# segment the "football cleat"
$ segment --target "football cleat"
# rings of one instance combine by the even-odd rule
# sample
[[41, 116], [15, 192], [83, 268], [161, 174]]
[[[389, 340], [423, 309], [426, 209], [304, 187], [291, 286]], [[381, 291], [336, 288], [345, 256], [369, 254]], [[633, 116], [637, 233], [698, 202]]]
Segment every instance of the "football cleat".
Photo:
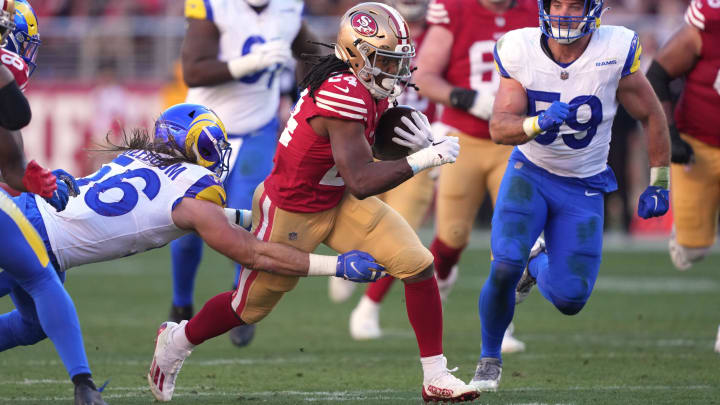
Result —
[[74, 405], [108, 405], [103, 399], [99, 391], [92, 386], [85, 384], [79, 384], [75, 386], [74, 393]]
[[422, 392], [422, 397], [425, 402], [469, 402], [479, 397], [480, 393], [473, 387], [465, 383], [453, 375], [450, 370], [445, 369], [443, 372], [428, 381], [423, 383]]
[[330, 300], [335, 303], [341, 303], [347, 301], [352, 295], [355, 289], [356, 285], [354, 282], [337, 277], [329, 277], [329, 288], [328, 292]]
[[458, 266], [454, 265], [451, 269], [446, 279], [442, 279], [436, 276], [440, 296], [442, 302], [446, 302], [449, 295], [453, 287], [457, 280], [458, 276]]
[[172, 322], [179, 323], [184, 320], [189, 320], [193, 317], [194, 313], [193, 304], [186, 306], [178, 306], [172, 305], [169, 313], [168, 320]]
[[175, 386], [175, 381], [185, 359], [191, 354], [191, 350], [184, 350], [175, 346], [172, 341], [172, 332], [188, 322], [184, 321], [179, 324], [172, 322], [166, 322], [161, 325], [157, 332], [155, 350], [149, 373], [147, 377], [150, 388], [153, 395], [157, 400], [165, 402], [171, 400]]
[[232, 328], [229, 333], [230, 339], [233, 344], [238, 347], [244, 347], [250, 344], [254, 337], [256, 326], [255, 324], [245, 324]]
[[380, 338], [382, 334], [379, 323], [379, 314], [380, 306], [365, 295], [364, 294], [360, 301], [351, 314], [349, 322], [350, 336], [356, 340], [370, 340]]
[[516, 287], [515, 301], [516, 305], [524, 301], [529, 294], [532, 288], [536, 284], [536, 280], [529, 272], [529, 267], [530, 261], [536, 257], [541, 253], [546, 251], [545, 240], [540, 236], [536, 241], [532, 248], [528, 259], [528, 263]]
[[511, 323], [506, 330], [503, 339], [501, 347], [501, 353], [514, 353], [521, 352], [525, 351], [525, 343], [519, 340], [513, 336], [514, 328], [513, 322]]
[[479, 392], [496, 392], [502, 375], [502, 364], [501, 360], [496, 358], [485, 357], [480, 359], [476, 369], [475, 374], [469, 385], [473, 387]]

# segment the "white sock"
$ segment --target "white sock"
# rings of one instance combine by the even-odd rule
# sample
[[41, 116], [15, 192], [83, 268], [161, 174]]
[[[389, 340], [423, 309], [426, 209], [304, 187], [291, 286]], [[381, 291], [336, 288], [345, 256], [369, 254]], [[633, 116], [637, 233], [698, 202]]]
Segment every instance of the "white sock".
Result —
[[187, 339], [185, 331], [186, 326], [188, 322], [187, 320], [183, 320], [176, 329], [172, 331], [171, 340], [174, 345], [179, 348], [186, 351], [192, 351], [195, 346]]
[[420, 358], [421, 362], [424, 376], [424, 383], [428, 383], [436, 377], [447, 370], [447, 360], [443, 354], [433, 356]]
[[357, 305], [356, 310], [366, 312], [373, 312], [378, 313], [380, 308], [380, 304], [370, 299], [367, 295], [363, 294], [360, 300]]

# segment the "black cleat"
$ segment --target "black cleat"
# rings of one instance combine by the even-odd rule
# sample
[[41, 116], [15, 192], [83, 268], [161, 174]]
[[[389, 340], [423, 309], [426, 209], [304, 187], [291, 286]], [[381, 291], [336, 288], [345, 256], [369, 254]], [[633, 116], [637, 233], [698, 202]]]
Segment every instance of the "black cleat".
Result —
[[231, 342], [238, 347], [244, 347], [248, 345], [253, 340], [256, 328], [255, 324], [247, 324], [232, 328], [229, 333]]
[[75, 385], [74, 396], [74, 405], [108, 405], [102, 398], [101, 394], [96, 388], [91, 386], [87, 384], [79, 384]]
[[179, 323], [183, 320], [189, 320], [193, 317], [194, 313], [193, 304], [186, 306], [178, 306], [172, 305], [169, 313], [168, 320], [172, 322]]

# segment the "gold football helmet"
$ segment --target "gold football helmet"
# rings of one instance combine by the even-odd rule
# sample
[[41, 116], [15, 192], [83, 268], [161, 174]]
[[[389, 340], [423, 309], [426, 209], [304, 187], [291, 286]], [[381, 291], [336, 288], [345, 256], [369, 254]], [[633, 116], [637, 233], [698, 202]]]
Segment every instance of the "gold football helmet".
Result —
[[358, 4], [346, 12], [341, 21], [335, 48], [335, 56], [350, 65], [352, 71], [366, 87], [374, 98], [379, 99], [398, 96], [407, 84], [411, 76], [410, 62], [416, 51], [410, 40], [410, 35], [407, 23], [399, 12], [386, 4], [372, 2]]
[[4, 47], [6, 39], [11, 32], [15, 29], [15, 24], [14, 20], [15, 14], [15, 0], [0, 0], [0, 46]]

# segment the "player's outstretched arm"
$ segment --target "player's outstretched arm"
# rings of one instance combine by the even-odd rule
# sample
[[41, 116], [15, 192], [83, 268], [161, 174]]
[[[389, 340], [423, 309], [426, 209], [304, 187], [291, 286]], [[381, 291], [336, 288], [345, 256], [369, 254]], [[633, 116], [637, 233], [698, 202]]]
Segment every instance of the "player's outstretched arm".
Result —
[[20, 131], [11, 131], [4, 128], [0, 127], [0, 171], [4, 182], [14, 189], [20, 191], [27, 191], [22, 181], [27, 163], [24, 156], [22, 137]]
[[212, 248], [236, 262], [255, 270], [290, 276], [336, 276], [359, 282], [375, 281], [384, 275], [384, 268], [375, 262], [374, 258], [366, 253], [353, 251], [337, 256], [325, 256], [306, 253], [287, 245], [276, 243], [259, 241], [250, 233], [230, 222], [223, 208], [211, 202], [189, 198], [184, 198], [171, 213], [175, 225], [182, 229], [193, 230]]
[[675, 125], [672, 112], [673, 108], [670, 91], [670, 82], [676, 78], [683, 76], [691, 70], [700, 56], [702, 47], [702, 38], [700, 32], [696, 27], [687, 24], [674, 34], [665, 46], [659, 50], [648, 71], [647, 77], [662, 105], [668, 121], [671, 141], [671, 159], [672, 163], [686, 164], [692, 161], [694, 153], [690, 145], [681, 138]]

